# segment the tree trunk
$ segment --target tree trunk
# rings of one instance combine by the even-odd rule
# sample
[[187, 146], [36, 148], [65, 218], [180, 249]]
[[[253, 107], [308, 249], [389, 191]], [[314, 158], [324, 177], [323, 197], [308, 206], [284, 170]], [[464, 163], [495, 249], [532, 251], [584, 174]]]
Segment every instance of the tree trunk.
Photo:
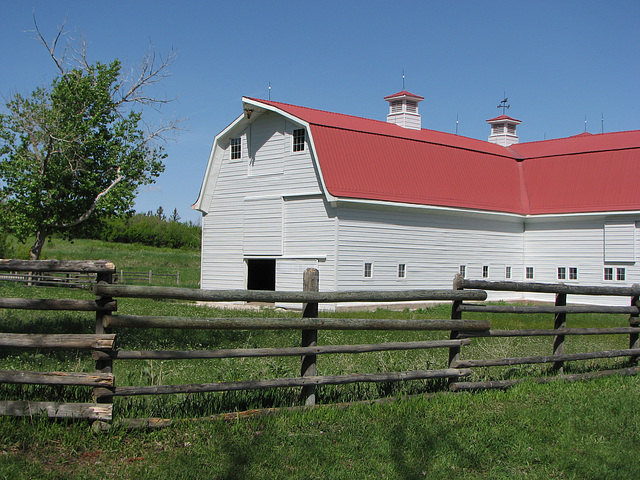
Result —
[[47, 232], [43, 229], [40, 228], [36, 233], [35, 243], [30, 250], [30, 260], [39, 260], [43, 247], [47, 237]]

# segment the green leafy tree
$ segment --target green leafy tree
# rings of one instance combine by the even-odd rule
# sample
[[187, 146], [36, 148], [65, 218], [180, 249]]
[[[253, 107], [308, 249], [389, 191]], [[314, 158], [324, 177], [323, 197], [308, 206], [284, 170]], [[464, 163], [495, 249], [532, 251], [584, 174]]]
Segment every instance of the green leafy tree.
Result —
[[0, 200], [3, 204], [0, 214], [3, 227], [24, 243], [30, 235], [36, 237], [30, 252], [31, 259], [38, 259], [47, 238], [56, 232], [73, 239], [87, 220], [119, 215], [130, 212], [139, 187], [154, 182], [164, 169], [163, 159], [167, 157], [160, 142], [165, 133], [176, 128], [176, 122], [161, 127], [154, 131], [146, 131], [142, 121], [142, 105], [156, 106], [166, 101], [155, 100], [145, 93], [147, 88], [166, 76], [166, 69], [172, 59], [158, 62], [152, 54], [142, 62], [138, 78], [130, 82], [123, 78], [120, 61], [115, 60], [108, 64], [87, 62], [83, 43], [73, 59], [56, 57], [55, 49], [63, 29], [51, 44], [45, 41], [36, 26], [39, 38], [56, 64], [58, 73], [49, 87], [36, 88], [28, 97], [16, 93], [6, 102], [6, 111], [0, 114]]

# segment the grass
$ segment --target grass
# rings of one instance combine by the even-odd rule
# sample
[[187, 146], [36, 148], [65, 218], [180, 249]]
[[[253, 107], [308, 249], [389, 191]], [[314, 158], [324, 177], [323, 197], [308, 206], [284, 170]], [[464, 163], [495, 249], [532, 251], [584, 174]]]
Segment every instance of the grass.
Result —
[[[196, 251], [149, 247], [135, 244], [112, 243], [96, 240], [82, 240], [69, 241], [58, 238], [54, 238], [45, 244], [42, 254], [41, 259], [72, 260], [109, 260], [115, 264], [118, 271], [152, 271], [158, 274], [175, 274], [180, 271], [180, 287], [198, 288], [200, 279], [200, 253]], [[169, 278], [154, 277], [154, 285], [176, 286], [176, 280]], [[18, 244], [16, 248], [18, 258], [28, 258], [28, 249], [29, 241], [24, 245]]]
[[[295, 406], [300, 390], [283, 388], [264, 391], [116, 398], [114, 403], [116, 419], [156, 416], [177, 419], [170, 428], [154, 431], [128, 431], [116, 425], [108, 432], [94, 433], [89, 422], [50, 421], [45, 418], [0, 418], [0, 479], [189, 478], [241, 479], [446, 478], [506, 478], [640, 479], [640, 403], [640, 380], [636, 377], [612, 377], [586, 382], [539, 385], [529, 381], [503, 392], [449, 394], [443, 381], [425, 381], [321, 387], [318, 392], [319, 403], [332, 404], [394, 396], [400, 398], [386, 403], [357, 404], [350, 407], [324, 406], [309, 410], [284, 410], [277, 414], [226, 421], [216, 417], [217, 413], [255, 408]], [[299, 375], [299, 358], [183, 361], [115, 361], [114, 370], [118, 386], [209, 382]], [[208, 331], [123, 329], [117, 332], [120, 349], [200, 349], [299, 346], [301, 333], [282, 331]], [[320, 374], [445, 368], [449, 357], [446, 349], [320, 356], [317, 364]], [[92, 333], [96, 319], [89, 313], [0, 310], [0, 332]], [[190, 302], [119, 299], [120, 313], [189, 316], [299, 316], [300, 312], [285, 312], [269, 309], [241, 312], [203, 307]], [[0, 369], [93, 371], [94, 365], [88, 353], [0, 351]], [[476, 339], [463, 350], [463, 358], [486, 358], [551, 354], [552, 337], [505, 339]], [[448, 338], [448, 332], [319, 332], [319, 345]], [[56, 401], [91, 401], [91, 389], [1, 385], [0, 400], [22, 398]], [[552, 328], [553, 315], [497, 315], [465, 314], [465, 318], [489, 318], [494, 328]], [[474, 370], [474, 380], [521, 378], [551, 374], [549, 364]], [[567, 337], [566, 352], [628, 348], [628, 338], [624, 336]], [[90, 291], [52, 288], [40, 289], [0, 284], [0, 297], [34, 296], [92, 298]], [[448, 318], [449, 304], [424, 309], [397, 311], [349, 312], [350, 316], [380, 318]], [[120, 253], [137, 257], [127, 268], [143, 268], [142, 263], [193, 265], [195, 259], [162, 261], [163, 252], [146, 248], [135, 256], [135, 247], [127, 246]], [[627, 326], [626, 316], [594, 315], [569, 316], [568, 326]], [[72, 258], [114, 259], [112, 246], [82, 241]], [[624, 360], [600, 360], [569, 363], [568, 372], [623, 366]], [[49, 258], [71, 258], [57, 250], [49, 250]], [[54, 243], [48, 247], [72, 248], [69, 243]]]
[[360, 405], [347, 409], [321, 408], [227, 422], [220, 420], [178, 423], [165, 430], [128, 432], [120, 428], [96, 435], [85, 423], [56, 423], [39, 419], [0, 419], [0, 478], [72, 478], [83, 479], [116, 478], [172, 479], [189, 478], [240, 479], [318, 478], [327, 479], [372, 479], [465, 478], [472, 479], [557, 478], [580, 479], [633, 479], [639, 477], [640, 424], [638, 407], [639, 383], [635, 378], [616, 377], [585, 383], [545, 385], [524, 384], [505, 392], [487, 392], [479, 394], [440, 394], [377, 405]]

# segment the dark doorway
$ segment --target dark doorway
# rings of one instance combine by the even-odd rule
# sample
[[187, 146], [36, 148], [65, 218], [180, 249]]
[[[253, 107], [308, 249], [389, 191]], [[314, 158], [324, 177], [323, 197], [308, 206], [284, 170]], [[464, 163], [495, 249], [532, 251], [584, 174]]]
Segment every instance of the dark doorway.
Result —
[[268, 290], [275, 291], [276, 281], [276, 259], [251, 259], [247, 261], [248, 274], [247, 272], [247, 290]]

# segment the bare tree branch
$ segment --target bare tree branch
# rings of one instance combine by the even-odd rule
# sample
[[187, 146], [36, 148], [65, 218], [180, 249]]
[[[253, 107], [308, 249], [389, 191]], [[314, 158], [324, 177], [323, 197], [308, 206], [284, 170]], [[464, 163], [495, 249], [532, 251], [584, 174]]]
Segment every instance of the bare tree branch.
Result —
[[67, 228], [72, 227], [81, 223], [88, 219], [96, 209], [99, 201], [105, 196], [119, 183], [124, 179], [124, 176], [120, 174], [120, 166], [117, 170], [118, 175], [110, 185], [96, 196], [92, 204], [86, 212], [76, 219], [68, 223], [56, 224], [51, 225], [50, 227], [58, 229], [61, 228]]

